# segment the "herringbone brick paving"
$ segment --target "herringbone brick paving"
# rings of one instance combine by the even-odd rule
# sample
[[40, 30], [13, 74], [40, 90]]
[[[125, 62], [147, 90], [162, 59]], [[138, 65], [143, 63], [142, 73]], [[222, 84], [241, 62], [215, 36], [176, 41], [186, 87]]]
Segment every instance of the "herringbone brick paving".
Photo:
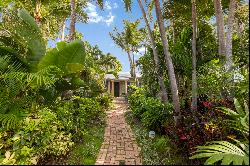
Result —
[[114, 105], [115, 103], [114, 109], [107, 112], [107, 126], [105, 130], [104, 141], [100, 150], [96, 163], [96, 165], [119, 165], [123, 164], [128, 165], [142, 165], [142, 161], [140, 155], [140, 147], [137, 146], [136, 141], [134, 137], [131, 129], [129, 125], [125, 122], [124, 113], [125, 113], [127, 109], [127, 105], [123, 98], [118, 98], [114, 100]]

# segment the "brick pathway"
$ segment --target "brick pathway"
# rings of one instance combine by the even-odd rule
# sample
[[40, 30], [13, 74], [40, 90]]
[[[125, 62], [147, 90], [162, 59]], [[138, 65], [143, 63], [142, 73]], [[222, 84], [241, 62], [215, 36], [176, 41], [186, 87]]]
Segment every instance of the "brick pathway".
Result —
[[141, 159], [139, 155], [140, 153], [140, 149], [137, 145], [131, 129], [129, 125], [125, 122], [124, 113], [126, 112], [127, 104], [120, 98], [119, 98], [115, 100], [115, 105], [114, 109], [107, 112], [107, 126], [105, 130], [104, 141], [100, 150], [96, 163], [96, 165], [142, 165], [142, 163]]

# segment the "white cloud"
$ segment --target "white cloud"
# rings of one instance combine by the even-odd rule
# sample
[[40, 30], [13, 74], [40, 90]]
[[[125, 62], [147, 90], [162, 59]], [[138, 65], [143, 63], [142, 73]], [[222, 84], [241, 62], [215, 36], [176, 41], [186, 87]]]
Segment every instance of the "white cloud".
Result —
[[[88, 3], [86, 8], [85, 10], [89, 18], [88, 21], [90, 23], [99, 23], [101, 22], [106, 23], [107, 26], [110, 26], [111, 23], [113, 23], [115, 16], [111, 13], [113, 12], [109, 12], [109, 14], [105, 16], [101, 16], [97, 11], [97, 7], [94, 5], [90, 3]], [[110, 8], [112, 9], [109, 2], [107, 1], [105, 1], [105, 5], [107, 9]]]
[[144, 54], [145, 52], [145, 47], [143, 46], [139, 48], [138, 51], [139, 52], [134, 52], [134, 54], [139, 56]]
[[113, 23], [115, 16], [114, 17], [110, 11], [109, 14], [110, 15], [108, 15], [106, 20], [105, 21], [108, 26], [112, 23]]
[[87, 6], [86, 11], [88, 15], [89, 19], [88, 21], [91, 23], [99, 23], [103, 18], [102, 16], [98, 15], [97, 11], [96, 10], [96, 6], [90, 3], [88, 3]]
[[111, 5], [109, 1], [105, 1], [104, 5], [104, 9], [111, 10], [112, 9]]
[[114, 3], [113, 6], [114, 9], [118, 8], [118, 4], [116, 3]]

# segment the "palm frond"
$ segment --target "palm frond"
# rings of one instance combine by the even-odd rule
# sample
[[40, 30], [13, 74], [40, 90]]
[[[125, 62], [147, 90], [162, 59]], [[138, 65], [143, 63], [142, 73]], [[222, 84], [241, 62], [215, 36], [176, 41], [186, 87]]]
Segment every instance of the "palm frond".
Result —
[[[226, 141], [213, 141], [208, 143], [204, 146], [198, 146], [197, 149], [198, 149], [192, 157], [189, 158], [192, 159], [199, 158], [210, 157], [206, 160], [205, 165], [209, 165], [214, 164], [220, 161], [222, 161], [221, 164], [224, 165], [228, 165], [232, 163], [235, 165], [243, 165], [241, 164], [249, 165], [249, 158], [248, 153], [249, 155], [249, 148], [248, 151], [243, 150], [242, 148], [235, 145]], [[248, 146], [247, 144], [244, 146]]]
[[126, 11], [131, 11], [131, 7], [132, 3], [131, 5], [132, 1], [130, 0], [123, 0], [125, 7]]

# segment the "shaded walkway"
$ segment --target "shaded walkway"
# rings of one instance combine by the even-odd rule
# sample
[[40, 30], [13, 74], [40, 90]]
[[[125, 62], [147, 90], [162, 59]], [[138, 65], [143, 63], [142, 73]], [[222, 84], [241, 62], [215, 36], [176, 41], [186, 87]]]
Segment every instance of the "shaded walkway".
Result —
[[115, 104], [114, 109], [107, 112], [107, 126], [105, 130], [104, 141], [100, 150], [96, 163], [96, 165], [120, 165], [118, 164], [125, 165], [123, 164], [130, 165], [142, 165], [142, 163], [141, 159], [139, 155], [140, 151], [140, 149], [137, 145], [131, 129], [129, 125], [125, 122], [124, 113], [126, 112], [127, 108], [127, 104], [125, 103], [123, 98], [117, 98], [114, 102]]

